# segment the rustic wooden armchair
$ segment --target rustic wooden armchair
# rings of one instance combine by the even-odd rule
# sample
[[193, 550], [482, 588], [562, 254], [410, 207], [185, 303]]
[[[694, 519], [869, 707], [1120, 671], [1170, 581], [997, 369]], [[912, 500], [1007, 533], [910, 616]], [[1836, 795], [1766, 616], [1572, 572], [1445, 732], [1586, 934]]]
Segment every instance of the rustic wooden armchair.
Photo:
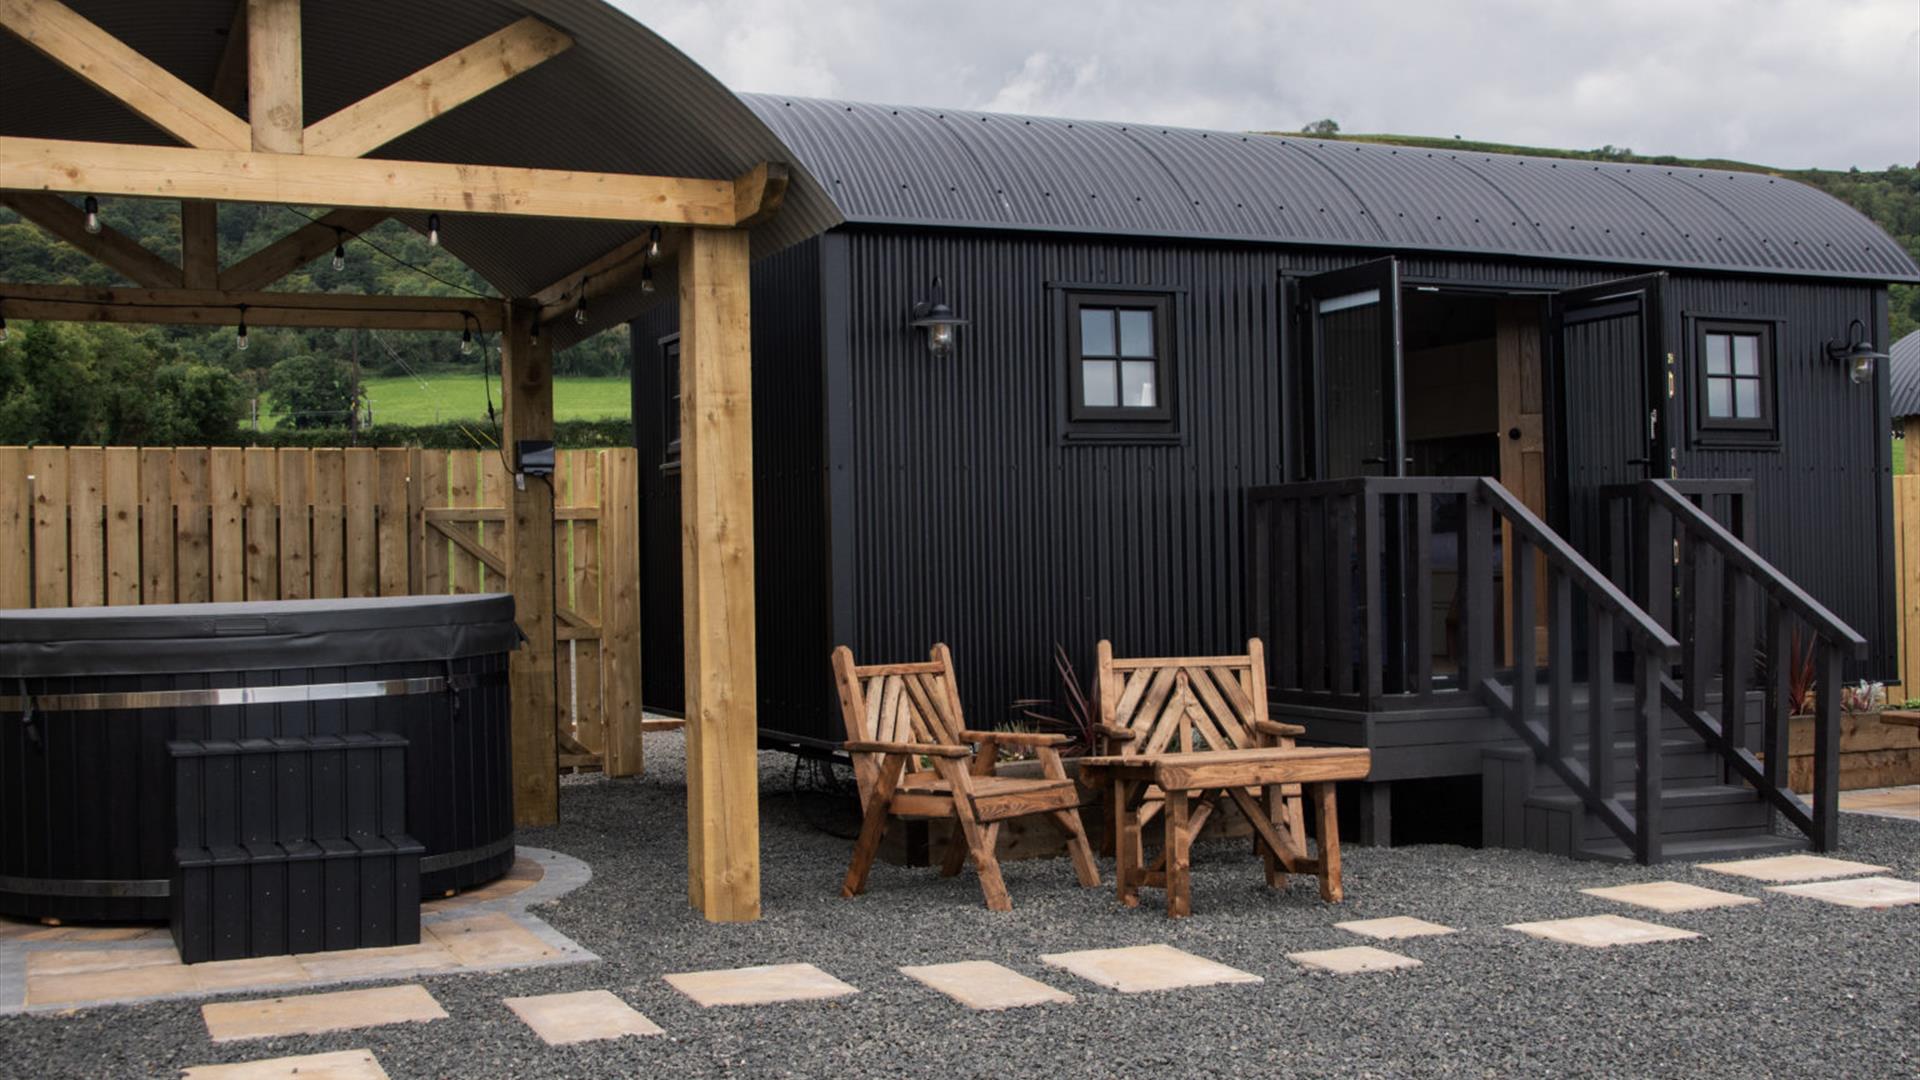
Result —
[[[1079, 794], [1074, 782], [1066, 776], [1056, 747], [1068, 740], [1059, 735], [968, 730], [965, 725], [948, 646], [936, 643], [927, 662], [859, 666], [847, 646], [836, 647], [831, 657], [848, 739], [843, 745], [852, 758], [863, 809], [863, 824], [842, 889], [843, 898], [862, 893], [889, 819], [953, 819], [957, 825], [941, 869], [943, 877], [957, 874], [967, 859], [973, 861], [988, 908], [999, 912], [1012, 909], [995, 853], [1001, 821], [1045, 813], [1067, 833], [1069, 851], [1081, 885], [1098, 886], [1099, 874], [1078, 812]], [[1033, 747], [1045, 773], [1039, 779], [995, 776], [997, 749], [1003, 744]]]
[[[1254, 850], [1264, 856], [1268, 885], [1285, 885], [1288, 874], [1314, 874], [1324, 899], [1334, 903], [1342, 899], [1334, 781], [1366, 778], [1371, 754], [1363, 748], [1297, 748], [1295, 739], [1305, 728], [1269, 719], [1263, 646], [1258, 638], [1248, 641], [1248, 655], [1200, 658], [1117, 659], [1107, 641], [1098, 644], [1097, 669], [1102, 755], [1082, 760], [1082, 778], [1106, 787], [1119, 899], [1129, 906], [1137, 905], [1140, 885], [1164, 887], [1170, 918], [1190, 914], [1190, 846], [1221, 798], [1231, 798], [1254, 828]], [[1164, 840], [1154, 864], [1144, 859], [1143, 827], [1156, 816], [1162, 819]], [[1303, 792], [1314, 806], [1320, 854], [1309, 858], [1304, 829]]]

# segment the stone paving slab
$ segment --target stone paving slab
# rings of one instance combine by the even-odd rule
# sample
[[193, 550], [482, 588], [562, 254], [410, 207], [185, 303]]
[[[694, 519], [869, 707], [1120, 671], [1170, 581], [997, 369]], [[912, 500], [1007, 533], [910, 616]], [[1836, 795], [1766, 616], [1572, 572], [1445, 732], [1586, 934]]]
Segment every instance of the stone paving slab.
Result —
[[357, 1049], [331, 1053], [286, 1057], [241, 1063], [199, 1066], [184, 1070], [181, 1080], [390, 1080], [370, 1050]]
[[536, 963], [554, 957], [555, 951], [510, 916], [496, 912], [474, 915], [465, 915], [436, 922], [423, 928], [423, 932], [439, 944], [461, 965], [475, 967]]
[[1041, 955], [1040, 959], [1050, 966], [1061, 968], [1098, 985], [1123, 993], [1140, 993], [1234, 983], [1261, 983], [1262, 977], [1162, 944], [1090, 950]]
[[1768, 891], [1811, 898], [1846, 907], [1870, 909], [1920, 904], [1920, 883], [1887, 877], [1871, 877], [1768, 887]]
[[1792, 854], [1726, 862], [1696, 864], [1699, 869], [1777, 883], [1799, 882], [1887, 872], [1887, 867], [1807, 854]]
[[1507, 929], [1549, 940], [1592, 948], [1682, 940], [1701, 937], [1697, 933], [1610, 914], [1508, 925]]
[[160, 945], [121, 948], [91, 949], [55, 949], [28, 953], [26, 960], [26, 971], [29, 977], [57, 976], [165, 965], [179, 966], [179, 953], [170, 945]]
[[548, 1045], [563, 1045], [633, 1036], [649, 1037], [663, 1035], [664, 1030], [608, 990], [600, 989], [537, 996], [504, 998], [503, 1002]]
[[1307, 969], [1340, 975], [1396, 970], [1421, 966], [1422, 961], [1371, 946], [1352, 946], [1325, 950], [1307, 951], [1287, 954], [1287, 958]]
[[1583, 894], [1667, 913], [1686, 912], [1760, 903], [1760, 898], [1710, 889], [1679, 882], [1657, 882], [1583, 889]]
[[175, 961], [171, 964], [35, 977], [27, 979], [26, 1003], [35, 1006], [68, 1005], [105, 1000], [130, 1000], [198, 992], [199, 986], [190, 968]]
[[998, 964], [987, 961], [962, 961], [937, 965], [900, 967], [902, 973], [972, 1009], [990, 1011], [1045, 1004], [1069, 1003], [1074, 1000], [1072, 995]]
[[1920, 785], [1840, 792], [1839, 807], [1842, 811], [1861, 813], [1907, 820], [1920, 820]]
[[670, 974], [663, 977], [669, 984], [704, 1007], [769, 1004], [834, 998], [857, 993], [857, 989], [811, 964], [798, 963]]
[[411, 1022], [431, 1022], [448, 1016], [426, 989], [416, 984], [247, 1001], [210, 1003], [201, 1007], [210, 1038], [214, 1043], [321, 1033]]
[[417, 944], [356, 949], [331, 952], [296, 954], [295, 958], [312, 980], [363, 979], [382, 977], [408, 977], [460, 967], [460, 961], [436, 940], [429, 938]]
[[1453, 934], [1458, 931], [1454, 928], [1413, 917], [1397, 916], [1384, 918], [1338, 922], [1334, 926], [1348, 932], [1380, 940], [1392, 940]]

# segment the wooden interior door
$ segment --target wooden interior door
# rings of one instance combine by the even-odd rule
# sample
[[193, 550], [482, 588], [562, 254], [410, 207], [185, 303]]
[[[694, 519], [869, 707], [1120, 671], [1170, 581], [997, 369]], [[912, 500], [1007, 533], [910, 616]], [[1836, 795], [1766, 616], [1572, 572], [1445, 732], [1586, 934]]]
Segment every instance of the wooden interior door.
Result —
[[[1497, 308], [1496, 353], [1500, 455], [1498, 479], [1514, 496], [1543, 521], [1547, 519], [1548, 486], [1545, 435], [1546, 400], [1542, 362], [1541, 308], [1538, 300], [1514, 298], [1501, 301]], [[1504, 592], [1503, 608], [1507, 625], [1512, 625], [1512, 554], [1514, 546], [1510, 527], [1503, 524]], [[1536, 586], [1535, 657], [1547, 657], [1547, 589]], [[1534, 581], [1545, 582], [1544, 557], [1537, 556]], [[1507, 635], [1507, 661], [1512, 661], [1512, 635]]]

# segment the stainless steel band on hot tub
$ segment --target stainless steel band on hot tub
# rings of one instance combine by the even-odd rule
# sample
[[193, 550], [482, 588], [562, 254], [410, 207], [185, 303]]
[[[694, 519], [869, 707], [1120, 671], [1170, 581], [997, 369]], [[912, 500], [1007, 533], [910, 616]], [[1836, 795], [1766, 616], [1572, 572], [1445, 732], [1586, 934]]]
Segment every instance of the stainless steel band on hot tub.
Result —
[[0, 696], [0, 712], [46, 712], [137, 711], [157, 709], [311, 703], [454, 692], [504, 680], [505, 672], [297, 685], [166, 690], [101, 693]]
[[[0, 875], [0, 891], [29, 895], [99, 898], [104, 897], [138, 897], [161, 898], [170, 896], [170, 882], [166, 879], [99, 880], [38, 878]], [[515, 838], [510, 835], [485, 845], [423, 857], [420, 862], [421, 873], [438, 872], [483, 861], [511, 852], [515, 847]]]

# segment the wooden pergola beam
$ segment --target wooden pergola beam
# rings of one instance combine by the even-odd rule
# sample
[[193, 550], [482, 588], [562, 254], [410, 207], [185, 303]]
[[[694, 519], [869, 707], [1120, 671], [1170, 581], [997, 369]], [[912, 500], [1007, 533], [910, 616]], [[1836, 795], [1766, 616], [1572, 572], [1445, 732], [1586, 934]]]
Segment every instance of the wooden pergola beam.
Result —
[[196, 200], [187, 200], [180, 203], [182, 283], [188, 289], [210, 289], [221, 287], [218, 249], [218, 208], [216, 203]]
[[[543, 324], [570, 315], [579, 302], [583, 284], [589, 305], [598, 298], [623, 290], [639, 281], [649, 263], [647, 255], [647, 237], [623, 246], [608, 256], [624, 251], [624, 257], [617, 260], [604, 256], [567, 278], [557, 282], [536, 294], [535, 300], [541, 303], [540, 318]], [[660, 259], [652, 262], [655, 271], [673, 259], [684, 245], [685, 232], [677, 231], [662, 238]]]
[[184, 284], [182, 269], [147, 249], [131, 238], [105, 225], [98, 234], [87, 233], [85, 225], [85, 212], [58, 195], [0, 191], [0, 205], [6, 205], [30, 221], [134, 283], [148, 288], [179, 288]]
[[252, 144], [248, 123], [57, 0], [0, 0], [0, 25], [186, 145], [208, 149], [246, 149]]
[[304, 152], [314, 155], [360, 157], [571, 48], [574, 39], [535, 18], [527, 17], [307, 127]]
[[[601, 255], [582, 267], [562, 276], [547, 286], [532, 294], [531, 301], [545, 308], [569, 297], [583, 278], [604, 274], [624, 264], [643, 259], [651, 241], [650, 234], [643, 234], [623, 243]], [[663, 260], [670, 248], [678, 243], [678, 236], [663, 230], [662, 243]]]
[[[557, 822], [557, 645], [554, 634], [536, 632], [510, 656], [511, 740], [515, 822], [521, 825], [545, 825]], [[514, 600], [516, 622], [527, 627], [551, 627], [555, 621], [554, 486], [524, 477], [522, 482], [507, 486], [505, 531], [506, 585]], [[518, 471], [517, 443], [524, 440], [553, 440], [552, 337], [535, 334], [535, 310], [526, 304], [508, 306], [508, 322], [501, 350], [502, 442]]]
[[299, 154], [303, 152], [304, 114], [303, 60], [300, 0], [248, 0], [247, 27], [248, 49], [248, 101], [251, 150], [268, 153]]
[[263, 289], [332, 250], [343, 238], [350, 239], [374, 227], [389, 216], [385, 211], [347, 209], [333, 211], [313, 223], [304, 226], [228, 268], [219, 275], [218, 288], [230, 291]]
[[764, 162], [734, 180], [735, 204], [735, 224], [739, 227], [751, 227], [774, 216], [782, 204], [789, 181], [789, 171], [783, 163]]
[[8, 137], [0, 137], [0, 189], [417, 211], [646, 222], [728, 228], [735, 224], [735, 195], [733, 181], [581, 172], [509, 167], [193, 149]]
[[248, 326], [272, 326], [439, 331], [457, 333], [466, 328], [481, 332], [497, 332], [504, 326], [503, 301], [479, 298], [368, 296], [337, 294], [304, 294], [162, 288], [128, 288], [0, 283], [0, 303], [10, 318], [58, 321], [196, 325], [236, 325], [243, 307]]

